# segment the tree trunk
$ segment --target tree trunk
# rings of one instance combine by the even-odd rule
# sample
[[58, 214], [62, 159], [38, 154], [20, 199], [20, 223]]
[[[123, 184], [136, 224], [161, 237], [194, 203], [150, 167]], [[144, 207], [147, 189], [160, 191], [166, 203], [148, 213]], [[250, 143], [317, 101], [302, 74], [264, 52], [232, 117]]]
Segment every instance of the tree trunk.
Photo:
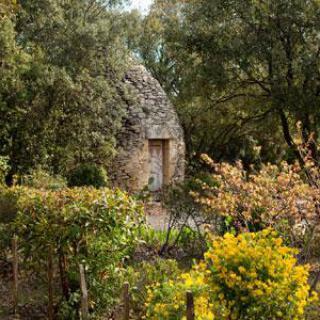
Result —
[[61, 284], [62, 291], [66, 301], [68, 301], [70, 296], [70, 288], [68, 280], [66, 273], [66, 259], [62, 249], [59, 249], [59, 268]]
[[13, 272], [13, 311], [16, 316], [18, 313], [18, 250], [17, 237], [18, 236], [14, 235], [12, 241], [12, 246], [13, 260], [12, 264]]
[[49, 320], [53, 320], [54, 319], [53, 300], [53, 258], [52, 247], [50, 246], [48, 250], [48, 258], [47, 267], [48, 287], [48, 318]]
[[89, 318], [88, 296], [87, 284], [86, 283], [84, 266], [81, 264], [79, 265], [80, 279], [81, 299], [81, 320], [88, 320]]

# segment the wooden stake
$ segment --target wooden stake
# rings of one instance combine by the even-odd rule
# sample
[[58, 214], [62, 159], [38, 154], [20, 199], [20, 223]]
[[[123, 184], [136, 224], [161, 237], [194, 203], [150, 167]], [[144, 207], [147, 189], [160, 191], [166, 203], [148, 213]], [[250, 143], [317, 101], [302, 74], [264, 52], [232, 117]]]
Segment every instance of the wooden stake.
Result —
[[124, 284], [123, 296], [124, 304], [124, 313], [123, 320], [129, 320], [130, 314], [130, 298], [129, 287], [129, 283], [127, 282], [125, 283]]
[[84, 266], [81, 264], [79, 265], [80, 275], [80, 280], [81, 298], [81, 320], [88, 320], [89, 318], [88, 297], [88, 293], [85, 276]]
[[14, 235], [12, 241], [12, 247], [13, 259], [12, 263], [13, 271], [13, 311], [16, 316], [18, 313], [18, 244], [17, 237], [18, 236]]
[[48, 256], [47, 267], [48, 287], [48, 318], [49, 320], [53, 320], [54, 318], [53, 299], [53, 256], [52, 249], [51, 245], [48, 249]]
[[187, 304], [187, 320], [195, 320], [194, 305], [194, 300], [193, 293], [190, 291], [188, 291], [186, 296]]

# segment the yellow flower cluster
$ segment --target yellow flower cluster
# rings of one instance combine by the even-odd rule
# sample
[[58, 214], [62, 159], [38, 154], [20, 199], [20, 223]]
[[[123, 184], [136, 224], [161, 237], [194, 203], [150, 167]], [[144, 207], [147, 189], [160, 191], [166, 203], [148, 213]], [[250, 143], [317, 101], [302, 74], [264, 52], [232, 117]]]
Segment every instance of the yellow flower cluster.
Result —
[[298, 266], [295, 256], [296, 250], [283, 245], [281, 240], [272, 230], [268, 229], [257, 233], [247, 233], [236, 236], [228, 234], [211, 242], [211, 246], [203, 261], [199, 263], [188, 273], [184, 274], [175, 282], [171, 281], [161, 284], [157, 284], [148, 290], [146, 319], [155, 320], [172, 320], [185, 319], [185, 311], [186, 307], [185, 298], [186, 293], [189, 289], [194, 293], [196, 320], [229, 319], [283, 319], [298, 320], [303, 319], [306, 306], [316, 298], [315, 294], [309, 297], [310, 288], [307, 282], [308, 278], [308, 266]]

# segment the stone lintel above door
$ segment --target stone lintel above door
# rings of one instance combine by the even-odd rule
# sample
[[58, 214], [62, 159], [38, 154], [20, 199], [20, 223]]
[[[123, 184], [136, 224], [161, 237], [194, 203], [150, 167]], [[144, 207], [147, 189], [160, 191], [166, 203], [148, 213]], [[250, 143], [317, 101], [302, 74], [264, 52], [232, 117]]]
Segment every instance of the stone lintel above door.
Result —
[[172, 133], [170, 131], [167, 127], [161, 126], [153, 126], [150, 128], [146, 128], [146, 139], [150, 140], [153, 139], [158, 139], [162, 140], [167, 139], [172, 139], [173, 137]]

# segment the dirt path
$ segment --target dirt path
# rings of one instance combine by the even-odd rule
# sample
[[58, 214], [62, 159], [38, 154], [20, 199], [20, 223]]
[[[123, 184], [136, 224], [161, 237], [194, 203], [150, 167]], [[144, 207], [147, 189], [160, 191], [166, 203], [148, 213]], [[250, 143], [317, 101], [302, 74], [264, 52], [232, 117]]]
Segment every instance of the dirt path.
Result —
[[162, 204], [158, 202], [154, 202], [147, 205], [145, 211], [148, 225], [149, 225], [156, 230], [165, 230], [167, 227], [168, 221], [168, 217], [166, 209], [162, 206]]

